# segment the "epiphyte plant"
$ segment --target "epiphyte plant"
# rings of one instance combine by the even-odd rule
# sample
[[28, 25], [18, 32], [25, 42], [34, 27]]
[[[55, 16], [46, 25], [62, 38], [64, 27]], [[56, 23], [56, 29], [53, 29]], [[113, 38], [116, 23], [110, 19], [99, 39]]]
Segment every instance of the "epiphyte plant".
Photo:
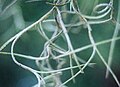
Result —
[[[94, 31], [91, 26], [94, 25], [102, 24], [110, 21], [113, 20], [113, 5], [114, 1], [113, 0], [109, 0], [109, 2], [107, 3], [98, 3], [98, 0], [92, 0], [94, 1], [96, 6], [93, 9], [93, 13], [95, 13], [95, 15], [90, 15], [82, 13], [81, 9], [79, 8], [79, 4], [77, 0], [47, 0], [49, 1], [45, 0], [46, 4], [53, 6], [50, 10], [37, 21], [27, 27], [19, 32], [3, 44], [0, 48], [0, 54], [11, 55], [13, 61], [19, 66], [29, 71], [35, 75], [37, 79], [38, 83], [32, 87], [67, 87], [67, 83], [72, 80], [75, 82], [75, 77], [85, 72], [86, 67], [91, 67], [96, 64], [92, 62], [93, 58], [95, 58], [95, 54], [98, 54], [99, 57], [107, 69], [106, 73], [106, 77], [108, 76], [109, 72], [110, 72], [119, 87], [120, 87], [120, 84], [116, 76], [110, 67], [112, 59], [113, 51], [115, 44], [116, 41], [120, 39], [120, 37], [116, 37], [118, 36], [119, 28], [119, 20], [116, 21], [116, 26], [113, 37], [112, 39], [106, 40], [99, 42], [95, 42], [92, 32], [93, 31]], [[43, 49], [39, 56], [38, 57], [15, 53], [14, 48], [19, 39], [28, 31], [32, 30], [34, 27], [34, 30], [38, 32], [43, 39], [45, 40]], [[77, 27], [76, 29], [79, 30], [79, 27], [80, 27], [83, 26], [87, 31], [86, 35], [88, 35], [89, 39], [90, 45], [88, 45], [81, 47], [75, 49], [72, 43], [71, 36], [70, 38], [69, 32], [71, 32], [72, 28]], [[102, 44], [108, 43], [111, 42], [111, 47], [109, 56], [108, 60], [108, 64], [105, 60], [103, 56], [99, 50], [97, 46], [101, 45]], [[17, 56], [23, 58], [30, 60], [33, 60], [36, 64], [38, 68], [38, 70], [32, 68], [28, 66], [23, 64], [16, 59]], [[79, 57], [77, 54], [83, 51], [89, 49], [87, 48], [92, 48], [91, 54], [87, 61]], [[70, 71], [71, 75], [71, 77], [64, 81], [61, 78], [64, 72], [67, 72], [65, 71]], [[6, 46], [12, 42], [10, 52], [6, 52], [2, 51]], [[64, 42], [65, 46], [66, 47], [62, 46], [56, 42], [58, 38], [62, 38]], [[75, 18], [77, 18], [71, 21], [67, 21], [68, 17], [66, 16], [71, 16]], [[28, 3], [32, 3], [30, 2], [40, 1], [38, 0], [29, 0], [25, 2]], [[51, 61], [55, 61], [56, 66], [52, 65]], [[79, 69], [75, 74], [74, 69]], [[47, 35], [49, 31], [51, 35]], [[118, 16], [120, 12], [118, 11]], [[120, 7], [119, 6], [118, 10], [120, 9]], [[120, 5], [120, 0], [119, 3]], [[67, 64], [68, 66], [65, 65]]]

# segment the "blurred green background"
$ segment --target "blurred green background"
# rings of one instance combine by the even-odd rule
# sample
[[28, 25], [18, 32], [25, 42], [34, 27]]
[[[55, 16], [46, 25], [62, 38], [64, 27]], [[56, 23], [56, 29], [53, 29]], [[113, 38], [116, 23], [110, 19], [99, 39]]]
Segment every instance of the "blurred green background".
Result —
[[[36, 21], [48, 11], [53, 7], [45, 3], [45, 1], [26, 3], [26, 0], [19, 0], [12, 6], [9, 9], [5, 10], [14, 0], [0, 0], [0, 46], [13, 36], [18, 32]], [[0, 87], [30, 87], [37, 83], [36, 78], [30, 72], [25, 70], [18, 66], [12, 61], [11, 56], [7, 55], [0, 55]], [[116, 83], [112, 77], [113, 76], [109, 75], [109, 78], [105, 79], [105, 74], [106, 68], [98, 57], [98, 55], [96, 55], [93, 61], [93, 62], [97, 63], [93, 68], [87, 67], [89, 68], [85, 69], [85, 73], [76, 77], [76, 83], [69, 82], [67, 85], [69, 86], [67, 87], [117, 87]], [[38, 32], [33, 30], [34, 31], [29, 31], [22, 36], [15, 47], [15, 52], [20, 53], [28, 54], [29, 55], [38, 56], [41, 51], [42, 51], [44, 41], [41, 37], [40, 39]], [[93, 35], [95, 39], [96, 43], [98, 41], [109, 39], [112, 38], [115, 26], [111, 21], [106, 23], [92, 26], [93, 30]], [[74, 33], [71, 31], [69, 35], [70, 35], [73, 45], [75, 48], [80, 47], [84, 45], [89, 43], [89, 41], [87, 35], [87, 31], [83, 28], [80, 32], [76, 33]], [[109, 0], [78, 0], [80, 8], [82, 13], [85, 14], [91, 15], [93, 10], [94, 4], [93, 2], [97, 2], [98, 1], [99, 3], [104, 2], [109, 2]], [[112, 62], [112, 68], [120, 81], [120, 41], [117, 41], [116, 44], [114, 52], [114, 58]], [[99, 49], [102, 54], [106, 59], [104, 60], [107, 60], [109, 53], [110, 44], [105, 44], [100, 46], [99, 45]], [[87, 50], [77, 54], [82, 58], [88, 58], [91, 52], [90, 53], [91, 48]], [[28, 65], [34, 68], [35, 68], [35, 65], [33, 61], [32, 61], [21, 59], [18, 60]], [[118, 12], [118, 4], [118, 0], [114, 0], [114, 14], [113, 14], [115, 19]], [[9, 51], [10, 49], [10, 45], [8, 45], [6, 49], [3, 51]], [[60, 44], [64, 45], [62, 41], [59, 41]]]

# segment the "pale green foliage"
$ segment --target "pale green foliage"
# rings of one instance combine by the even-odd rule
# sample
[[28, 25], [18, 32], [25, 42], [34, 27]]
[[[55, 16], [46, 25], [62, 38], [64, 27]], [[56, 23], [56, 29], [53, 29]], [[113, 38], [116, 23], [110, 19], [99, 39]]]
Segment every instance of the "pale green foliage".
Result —
[[[92, 10], [98, 15], [93, 15], [93, 16], [85, 14], [82, 13], [80, 8], [79, 8], [77, 0], [55, 0], [51, 3], [52, 2], [47, 2], [47, 4], [53, 5], [52, 9], [49, 11], [42, 17], [37, 21], [32, 24], [19, 32], [0, 47], [1, 54], [9, 54], [11, 55], [14, 62], [21, 67], [27, 70], [28, 70], [35, 75], [39, 83], [32, 87], [66, 87], [66, 83], [67, 83], [72, 80], [75, 81], [75, 77], [79, 75], [80, 74], [84, 73], [84, 70], [86, 67], [94, 65], [96, 63], [92, 63], [92, 59], [93, 59], [96, 53], [97, 53], [105, 66], [106, 66], [107, 70], [107, 76], [109, 71], [119, 87], [120, 87], [120, 84], [116, 76], [110, 67], [113, 53], [113, 49], [115, 45], [115, 41], [120, 39], [120, 37], [117, 37], [119, 23], [116, 23], [116, 27], [115, 32], [112, 39], [106, 40], [99, 42], [95, 42], [91, 31], [95, 31], [91, 28], [91, 25], [95, 25], [108, 22], [108, 21], [112, 20], [113, 16], [113, 0], [110, 0], [109, 3], [100, 3], [93, 1], [95, 6], [96, 7]], [[44, 43], [44, 47], [42, 53], [37, 57], [27, 55], [19, 54], [14, 52], [14, 47], [16, 43], [20, 38], [23, 34], [32, 29], [32, 28], [36, 28], [34, 29], [39, 32], [39, 34], [47, 41]], [[86, 46], [75, 49], [74, 48], [70, 37], [68, 33], [73, 27], [77, 26], [81, 26], [83, 25], [85, 29], [86, 28], [88, 33], [86, 34], [90, 37], [89, 38], [91, 44]], [[103, 44], [108, 43], [111, 42], [111, 47], [108, 64], [106, 62], [102, 55], [97, 47], [97, 46]], [[39, 70], [36, 70], [21, 63], [16, 60], [16, 56], [18, 56], [22, 58], [24, 58], [35, 61], [37, 66], [38, 66]], [[78, 57], [76, 53], [81, 52], [84, 50], [89, 49], [87, 48], [92, 48], [92, 52], [91, 55], [87, 61], [84, 60]], [[77, 20], [77, 23], [70, 23], [66, 24], [63, 20], [66, 19], [68, 14], [75, 16], [77, 16], [77, 19], [73, 20], [76, 22]], [[68, 69], [71, 73], [71, 77], [65, 81], [61, 81], [61, 78], [62, 74]], [[61, 37], [65, 40], [64, 43], [66, 43], [67, 48], [62, 47], [54, 42], [60, 37]], [[2, 52], [2, 51], [11, 41], [12, 43], [10, 52]], [[51, 59], [57, 63], [55, 70], [53, 67], [50, 62]], [[47, 35], [45, 30], [43, 29], [49, 30], [46, 32], [52, 32], [52, 33], [51, 37]], [[80, 70], [76, 73], [73, 73], [75, 68], [77, 68]], [[64, 69], [64, 65], [69, 62], [69, 66], [65, 68]], [[104, 7], [102, 10], [98, 10], [98, 9]], [[77, 65], [73, 65], [73, 62], [77, 63], [75, 64]], [[67, 6], [65, 5], [69, 5], [69, 9]], [[110, 16], [107, 19], [106, 16]], [[49, 26], [51, 26], [51, 29], [49, 29]], [[118, 14], [120, 13], [119, 11]]]

